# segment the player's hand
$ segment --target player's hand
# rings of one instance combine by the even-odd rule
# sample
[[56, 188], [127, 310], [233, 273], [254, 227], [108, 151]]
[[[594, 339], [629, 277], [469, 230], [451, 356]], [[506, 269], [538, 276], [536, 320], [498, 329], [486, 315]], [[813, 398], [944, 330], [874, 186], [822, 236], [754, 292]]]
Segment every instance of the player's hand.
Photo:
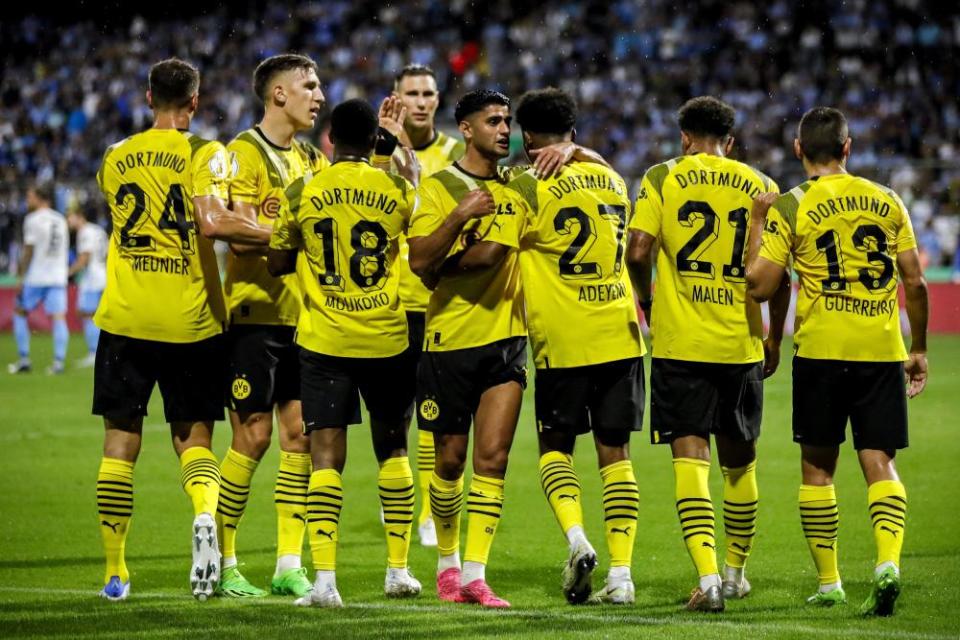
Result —
[[392, 95], [384, 99], [381, 104], [378, 115], [379, 126], [385, 129], [399, 139], [401, 144], [408, 147], [411, 145], [403, 127], [407, 110], [399, 97]]
[[490, 192], [481, 189], [477, 189], [469, 192], [460, 202], [455, 212], [466, 220], [477, 218], [494, 213], [494, 200]]
[[537, 149], [529, 150], [528, 155], [533, 161], [534, 172], [537, 179], [547, 179], [559, 174], [565, 164], [570, 162], [574, 155], [577, 148], [576, 144], [572, 142], [560, 142]]
[[908, 398], [913, 398], [920, 394], [924, 389], [926, 384], [928, 375], [927, 364], [927, 358], [925, 353], [910, 353], [904, 367], [905, 371], [905, 381], [907, 388], [907, 394]]
[[780, 361], [780, 343], [767, 338], [763, 342], [764, 357], [763, 366], [763, 379], [768, 378], [774, 374], [778, 368]]
[[765, 220], [768, 211], [779, 196], [778, 192], [766, 192], [760, 194], [754, 198], [751, 213], [751, 220]]

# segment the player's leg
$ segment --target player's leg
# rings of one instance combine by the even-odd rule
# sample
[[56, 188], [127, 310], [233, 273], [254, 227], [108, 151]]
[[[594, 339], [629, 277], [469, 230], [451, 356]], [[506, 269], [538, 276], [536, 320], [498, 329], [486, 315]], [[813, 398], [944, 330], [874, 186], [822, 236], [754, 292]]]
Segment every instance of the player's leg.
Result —
[[637, 530], [639, 507], [639, 492], [629, 452], [629, 440], [632, 433], [642, 429], [645, 389], [642, 358], [626, 360], [594, 366], [593, 392], [589, 404], [603, 489], [604, 524], [610, 559], [610, 565], [604, 586], [596, 595], [596, 601], [613, 604], [629, 604], [634, 602], [635, 590], [631, 574], [633, 548]]
[[[275, 485], [274, 499], [277, 515], [277, 559], [274, 576], [271, 583], [271, 592], [301, 597], [311, 588], [311, 584], [302, 565], [301, 554], [306, 531], [307, 495], [312, 468], [309, 438], [303, 433], [302, 405], [297, 391], [297, 398], [278, 403], [277, 414], [279, 431], [280, 459]], [[299, 374], [297, 374], [297, 384], [299, 390]]]
[[52, 326], [53, 348], [54, 357], [51, 365], [47, 370], [47, 374], [59, 374], [64, 372], [66, 355], [69, 339], [69, 331], [66, 319], [67, 305], [67, 292], [66, 287], [48, 287], [44, 299], [44, 309], [51, 316]]
[[194, 597], [203, 602], [216, 591], [220, 576], [220, 555], [215, 518], [220, 491], [220, 474], [218, 461], [210, 448], [214, 422], [224, 418], [222, 382], [224, 378], [225, 351], [222, 334], [201, 341], [183, 344], [148, 343], [158, 363], [158, 383], [163, 401], [165, 418], [170, 425], [174, 449], [179, 457], [181, 469], [181, 483], [193, 506], [194, 514], [192, 544], [193, 558], [190, 580]]
[[130, 577], [125, 560], [125, 545], [132, 517], [134, 491], [133, 470], [140, 449], [143, 417], [146, 413], [147, 404], [156, 379], [155, 362], [151, 353], [145, 353], [140, 341], [104, 332], [99, 345], [94, 372], [93, 415], [103, 416], [105, 428], [104, 448], [97, 479], [97, 497], [99, 524], [106, 562], [104, 588], [99, 595], [113, 601], [126, 599], [130, 591]]
[[850, 382], [847, 368], [840, 362], [793, 357], [793, 439], [801, 445], [802, 482], [799, 493], [799, 504], [802, 528], [818, 574], [819, 590], [806, 600], [810, 604], [829, 606], [845, 603], [846, 597], [839, 574], [837, 545], [839, 525], [839, 513], [833, 480], [839, 453], [839, 446], [845, 439], [845, 429], [849, 411], [848, 387]]
[[756, 477], [756, 442], [759, 436], [762, 416], [763, 384], [762, 363], [740, 365], [729, 365], [719, 369], [721, 377], [718, 382], [721, 392], [717, 418], [718, 427], [715, 436], [717, 456], [724, 478], [723, 510], [726, 545], [726, 558], [723, 580], [723, 595], [725, 599], [743, 598], [750, 592], [751, 586], [745, 575], [745, 564], [752, 548], [755, 534], [759, 502], [759, 495]]
[[854, 444], [868, 488], [868, 505], [877, 551], [871, 593], [861, 606], [860, 614], [886, 616], [894, 614], [895, 603], [901, 591], [900, 572], [900, 558], [905, 532], [907, 501], [906, 491], [897, 473], [895, 458], [898, 449], [906, 448], [908, 443], [906, 395], [903, 383], [903, 365], [898, 362], [888, 363], [853, 363], [857, 370], [860, 393], [851, 413]]
[[93, 316], [97, 309], [103, 291], [83, 291], [78, 298], [77, 311], [81, 321], [87, 349], [87, 356], [77, 361], [77, 367], [92, 367], [95, 363], [95, 356], [99, 339], [100, 330], [93, 321]]
[[485, 569], [502, 511], [504, 499], [504, 481], [509, 453], [516, 429], [523, 393], [523, 385], [515, 380], [491, 387], [482, 393], [474, 421], [473, 475], [466, 502], [468, 516], [463, 569], [461, 577], [461, 596], [464, 601], [497, 608], [510, 606], [508, 602], [495, 595], [486, 582]]
[[[422, 429], [417, 429], [417, 454], [416, 458], [417, 472], [417, 485], [420, 495], [420, 510], [418, 518], [418, 537], [422, 546], [433, 547], [437, 546], [436, 527], [430, 511], [429, 488], [435, 465], [435, 450], [433, 434], [429, 431]], [[419, 361], [424, 338], [425, 320], [425, 312], [406, 312], [408, 327], [408, 336], [411, 352], [415, 357], [415, 366]]]
[[44, 289], [24, 284], [17, 296], [12, 322], [14, 335], [18, 353], [18, 361], [8, 365], [8, 372], [12, 374], [31, 372], [32, 367], [30, 356], [30, 331], [28, 321], [28, 314], [39, 305]]
[[536, 373], [535, 398], [539, 448], [539, 474], [541, 488], [568, 544], [568, 557], [561, 573], [561, 588], [568, 603], [577, 604], [586, 601], [592, 591], [591, 578], [597, 563], [596, 553], [586, 536], [583, 524], [582, 499], [580, 480], [574, 468], [572, 456], [577, 435], [589, 431], [588, 397], [589, 383], [582, 367], [566, 369], [538, 369]]

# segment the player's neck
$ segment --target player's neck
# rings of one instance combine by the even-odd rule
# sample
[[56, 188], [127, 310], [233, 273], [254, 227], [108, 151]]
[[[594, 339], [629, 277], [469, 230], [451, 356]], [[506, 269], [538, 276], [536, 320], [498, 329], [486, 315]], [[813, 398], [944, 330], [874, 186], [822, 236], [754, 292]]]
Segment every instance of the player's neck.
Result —
[[500, 159], [495, 157], [491, 158], [484, 155], [477, 151], [475, 147], [469, 146], [461, 159], [457, 163], [463, 170], [475, 176], [490, 177], [496, 176]]
[[686, 154], [689, 155], [703, 154], [722, 157], [725, 157], [723, 145], [719, 142], [703, 140], [705, 141], [694, 141], [687, 150]]
[[189, 129], [192, 116], [191, 112], [181, 111], [157, 111], [154, 115], [153, 129], [170, 129], [185, 130]]
[[272, 143], [276, 146], [286, 148], [291, 146], [297, 130], [296, 126], [282, 113], [273, 112], [267, 111], [258, 126], [262, 134]]
[[833, 161], [822, 164], [815, 164], [804, 161], [804, 168], [808, 178], [813, 178], [833, 175], [844, 174], [848, 173], [845, 167], [845, 163], [838, 161]]
[[420, 149], [429, 145], [436, 138], [436, 132], [434, 126], [429, 127], [404, 129], [406, 133], [411, 145], [415, 149]]

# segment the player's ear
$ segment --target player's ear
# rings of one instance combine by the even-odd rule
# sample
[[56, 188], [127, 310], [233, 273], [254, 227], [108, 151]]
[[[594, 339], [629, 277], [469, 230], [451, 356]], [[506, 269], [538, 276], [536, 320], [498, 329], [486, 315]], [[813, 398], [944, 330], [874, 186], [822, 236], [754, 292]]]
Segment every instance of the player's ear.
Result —
[[195, 93], [191, 98], [189, 105], [189, 110], [192, 114], [197, 111], [199, 103], [199, 94]]
[[283, 85], [278, 84], [273, 87], [272, 95], [274, 103], [281, 107], [285, 105], [287, 97]]
[[847, 137], [843, 145], [842, 150], [842, 155], [841, 162], [845, 164], [846, 161], [850, 155], [852, 146], [852, 138]]
[[726, 140], [724, 144], [724, 155], [726, 156], [730, 154], [733, 148], [735, 141], [735, 136], [727, 136]]
[[690, 136], [685, 132], [681, 130], [681, 149], [683, 154], [686, 154], [692, 143]]
[[799, 137], [794, 140], [794, 153], [797, 159], [802, 161], [804, 157], [800, 143]]
[[571, 130], [570, 137], [570, 141], [572, 142], [576, 142], [577, 132], [575, 128]]
[[464, 139], [467, 143], [472, 137], [472, 134], [470, 126], [468, 121], [465, 119], [458, 124], [458, 128]]
[[153, 110], [152, 97], [152, 92], [148, 89], [145, 93], [146, 102], [149, 108]]

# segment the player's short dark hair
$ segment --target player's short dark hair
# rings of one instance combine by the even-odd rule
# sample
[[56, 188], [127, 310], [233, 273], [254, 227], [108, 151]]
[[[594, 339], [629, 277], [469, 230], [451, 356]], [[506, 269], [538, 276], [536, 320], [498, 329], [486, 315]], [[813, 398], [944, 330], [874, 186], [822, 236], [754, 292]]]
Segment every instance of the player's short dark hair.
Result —
[[497, 91], [482, 89], [478, 89], [465, 94], [458, 102], [455, 108], [455, 120], [458, 124], [474, 113], [482, 110], [489, 105], [510, 106], [510, 99], [505, 95]]
[[174, 108], [186, 106], [194, 95], [198, 93], [200, 78], [198, 69], [190, 63], [177, 58], [170, 58], [156, 63], [151, 68], [149, 74], [149, 88], [151, 95], [152, 105], [154, 109]]
[[428, 76], [436, 80], [436, 75], [433, 69], [426, 65], [416, 63], [412, 63], [403, 67], [395, 77], [395, 88], [405, 77], [422, 76]]
[[351, 99], [338, 104], [332, 111], [330, 121], [331, 121], [330, 136], [335, 145], [361, 149], [373, 148], [376, 141], [379, 126], [377, 112], [369, 103], [362, 99]]
[[849, 135], [848, 125], [845, 117], [842, 112], [837, 109], [828, 107], [816, 107], [806, 112], [801, 118], [798, 130], [798, 136], [802, 153], [811, 163], [818, 164], [843, 159], [843, 147]]
[[289, 53], [276, 55], [266, 58], [258, 64], [253, 73], [253, 91], [257, 97], [266, 103], [269, 97], [267, 94], [271, 80], [281, 73], [296, 69], [311, 70], [318, 73], [317, 64], [309, 57], [298, 54]]
[[31, 191], [40, 199], [48, 203], [54, 203], [55, 192], [54, 183], [49, 180], [39, 180], [30, 184], [29, 189]]
[[689, 100], [681, 106], [677, 113], [678, 123], [681, 130], [689, 135], [722, 139], [730, 135], [735, 123], [735, 111], [732, 106], [712, 96], [700, 96]]
[[577, 117], [577, 106], [575, 101], [569, 93], [557, 88], [550, 87], [542, 89], [528, 91], [520, 97], [514, 114], [516, 121], [523, 130], [528, 132], [546, 134], [566, 134], [574, 129]]

